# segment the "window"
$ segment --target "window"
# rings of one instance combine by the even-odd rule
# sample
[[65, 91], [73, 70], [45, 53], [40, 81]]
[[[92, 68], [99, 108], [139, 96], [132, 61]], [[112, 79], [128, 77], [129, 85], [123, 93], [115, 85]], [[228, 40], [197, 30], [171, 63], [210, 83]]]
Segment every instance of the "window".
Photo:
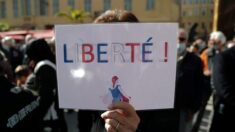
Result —
[[132, 10], [132, 0], [124, 0], [124, 9], [130, 11]]
[[147, 0], [146, 6], [146, 10], [153, 10], [155, 6], [155, 0]]
[[33, 9], [34, 15], [39, 15], [39, 6], [38, 6], [39, 4], [39, 0], [33, 0], [34, 6], [33, 4]]
[[0, 1], [0, 18], [5, 18], [6, 16], [6, 5], [5, 1]]
[[30, 16], [31, 14], [31, 0], [21, 0], [21, 12], [22, 16]]
[[102, 0], [104, 1], [103, 5], [104, 3], [104, 11], [109, 10], [107, 9], [111, 9], [111, 0]]
[[85, 10], [85, 11], [90, 12], [91, 12], [91, 0], [85, 0], [85, 4], [84, 2], [85, 6], [84, 4]]
[[186, 16], [187, 15], [186, 11], [182, 11], [182, 16]]
[[53, 14], [55, 14], [59, 12], [59, 0], [53, 0], [53, 4], [52, 2], [53, 6]]
[[202, 16], [206, 16], [206, 10], [207, 9], [203, 8], [201, 14], [202, 12]]
[[75, 7], [75, 1], [73, 0], [68, 0], [68, 6], [69, 6], [74, 9]]
[[48, 0], [40, 0], [39, 3], [39, 14], [40, 16], [44, 16], [48, 15]]
[[193, 4], [193, 0], [188, 0], [188, 4]]
[[206, 2], [206, 0], [202, 0], [202, 4], [205, 4]]
[[14, 17], [18, 17], [19, 14], [18, 13], [19, 8], [18, 7], [18, 0], [13, 0], [13, 8], [12, 6], [13, 10], [13, 15]]
[[206, 29], [204, 28], [206, 27], [204, 22], [202, 22], [201, 25], [202, 29]]
[[198, 8], [194, 8], [194, 12], [193, 16], [199, 16], [199, 9]]

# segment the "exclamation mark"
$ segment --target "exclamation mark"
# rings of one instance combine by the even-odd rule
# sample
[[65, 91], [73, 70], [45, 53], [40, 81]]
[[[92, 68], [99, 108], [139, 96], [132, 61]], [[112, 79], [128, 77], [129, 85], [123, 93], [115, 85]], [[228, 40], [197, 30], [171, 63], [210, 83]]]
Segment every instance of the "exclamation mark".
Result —
[[165, 52], [164, 57], [165, 55], [164, 62], [167, 62], [168, 61], [167, 57], [168, 59], [168, 44], [169, 43], [165, 42]]

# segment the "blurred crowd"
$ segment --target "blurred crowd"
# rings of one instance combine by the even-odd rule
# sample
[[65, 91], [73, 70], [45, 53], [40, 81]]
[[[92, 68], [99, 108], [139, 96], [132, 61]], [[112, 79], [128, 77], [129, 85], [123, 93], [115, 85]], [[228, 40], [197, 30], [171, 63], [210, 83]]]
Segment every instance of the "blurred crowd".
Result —
[[67, 132], [67, 125], [64, 118], [64, 111], [58, 107], [57, 87], [56, 68], [55, 64], [54, 43], [54, 39], [47, 41], [43, 39], [38, 39], [34, 38], [30, 35], [25, 35], [25, 43], [21, 45], [17, 44], [14, 39], [9, 36], [5, 36], [1, 41], [0, 48], [0, 53], [1, 57], [0, 64], [0, 83], [1, 97], [0, 105], [1, 103], [0, 118], [0, 130], [5, 132], [12, 131], [45, 131], [60, 132], [58, 131]]
[[[196, 101], [199, 104], [196, 110], [192, 112], [192, 107], [185, 105], [189, 112], [186, 112], [186, 118], [189, 118], [184, 125], [186, 127], [184, 130], [180, 130], [180, 132], [195, 132], [199, 131], [199, 129], [205, 110], [209, 97], [213, 97], [214, 111], [211, 127], [210, 125], [210, 132], [216, 132], [229, 131], [234, 130], [233, 123], [230, 122], [230, 120], [234, 119], [234, 114], [233, 112], [235, 107], [234, 104], [235, 93], [234, 74], [234, 68], [235, 54], [235, 37], [231, 40], [227, 40], [225, 35], [220, 31], [211, 32], [208, 38], [204, 36], [198, 36], [195, 34], [192, 36], [193, 40], [191, 43], [188, 41], [188, 34], [184, 29], [180, 29], [179, 33], [178, 56], [180, 56], [186, 60], [186, 52], [191, 53], [198, 57], [202, 64], [202, 74], [201, 78], [199, 82], [201, 85], [195, 89], [201, 89], [198, 93], [194, 92], [190, 97], [184, 96], [191, 92], [182, 92], [185, 100], [189, 99], [191, 104], [193, 104], [193, 98], [199, 97], [200, 99]], [[190, 91], [194, 90], [190, 85], [198, 85], [191, 83], [187, 89]], [[195, 64], [191, 63], [188, 67], [188, 68]], [[191, 73], [196, 71], [195, 69], [190, 71]], [[179, 67], [179, 59], [177, 64]], [[182, 86], [178, 87], [182, 90]], [[179, 102], [184, 102], [184, 99]], [[193, 79], [195, 82], [196, 78]], [[182, 83], [187, 83], [186, 81]]]
[[[235, 66], [235, 38], [232, 40], [226, 40], [226, 36], [220, 31], [213, 32], [206, 36], [199, 36], [196, 34], [191, 34], [183, 29], [179, 29], [177, 48], [177, 72], [176, 79], [175, 108], [172, 110], [164, 110], [148, 111], [148, 113], [138, 112], [141, 122], [139, 126], [139, 131], [179, 132], [197, 132], [199, 128], [208, 99], [213, 95], [214, 103], [214, 115], [210, 132], [220, 132], [228, 130], [234, 130], [231, 120], [235, 119], [234, 117], [235, 105], [235, 76], [234, 68]], [[24, 130], [33, 131], [38, 131], [67, 132], [67, 125], [64, 118], [63, 110], [58, 107], [57, 81], [56, 77], [55, 56], [55, 38], [48, 40], [33, 38], [30, 34], [25, 36], [24, 44], [17, 44], [14, 39], [9, 36], [2, 38], [0, 42], [0, 99], [1, 108], [0, 111], [0, 131], [20, 131]], [[86, 111], [81, 111], [82, 115], [78, 119], [80, 132], [88, 132], [94, 120], [87, 117], [94, 118], [92, 112]]]

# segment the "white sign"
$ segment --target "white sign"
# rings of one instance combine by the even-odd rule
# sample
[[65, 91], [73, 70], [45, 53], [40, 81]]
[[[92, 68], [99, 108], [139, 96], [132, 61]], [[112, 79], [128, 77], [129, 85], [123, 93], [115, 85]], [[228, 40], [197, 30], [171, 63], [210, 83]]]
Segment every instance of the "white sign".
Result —
[[56, 57], [58, 82], [59, 102], [60, 108], [70, 108], [87, 109], [106, 110], [108, 105], [113, 102], [120, 101], [128, 102], [134, 106], [136, 110], [173, 108], [174, 104], [175, 86], [176, 63], [177, 41], [177, 37], [178, 25], [175, 23], [138, 23], [134, 24], [122, 23], [120, 24], [93, 24], [71, 25], [58, 25], [55, 27], [56, 35]]

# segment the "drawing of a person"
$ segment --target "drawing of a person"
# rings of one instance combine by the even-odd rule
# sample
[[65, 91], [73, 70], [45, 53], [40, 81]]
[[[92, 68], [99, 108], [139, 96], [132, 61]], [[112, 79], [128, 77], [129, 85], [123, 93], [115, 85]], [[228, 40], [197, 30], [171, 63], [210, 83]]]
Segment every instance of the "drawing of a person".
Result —
[[121, 101], [124, 102], [128, 102], [129, 104], [129, 97], [126, 97], [123, 93], [122, 88], [121, 90], [121, 85], [118, 84], [118, 79], [120, 79], [116, 76], [113, 76], [112, 79], [112, 85], [113, 83], [112, 88], [109, 88], [110, 91], [113, 99], [112, 98], [112, 102], [117, 102]]

